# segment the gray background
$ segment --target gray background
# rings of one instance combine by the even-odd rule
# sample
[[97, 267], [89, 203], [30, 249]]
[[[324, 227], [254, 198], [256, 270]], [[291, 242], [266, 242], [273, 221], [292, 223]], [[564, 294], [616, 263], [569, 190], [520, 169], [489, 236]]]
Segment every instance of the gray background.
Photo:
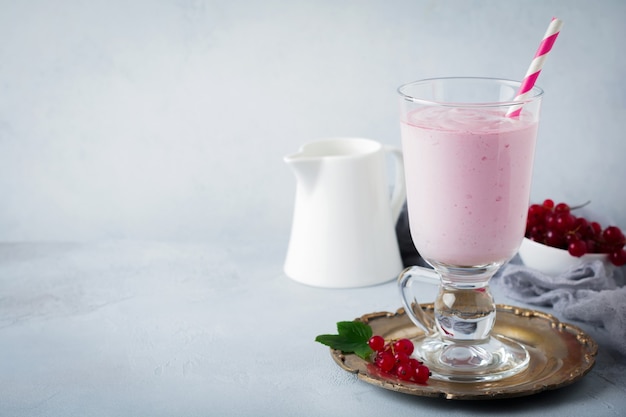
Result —
[[625, 75], [626, 1], [241, 1], [34, 1], [0, 1], [0, 241], [42, 240], [143, 239], [198, 240], [219, 239], [243, 233], [287, 240], [296, 182], [281, 158], [309, 140], [327, 136], [365, 136], [391, 145], [400, 145], [396, 91], [399, 84], [426, 77], [462, 75], [521, 79], [552, 16], [559, 16], [565, 24], [538, 82], [546, 91], [531, 195], [535, 201], [549, 197], [574, 204], [592, 199], [593, 209], [626, 229], [625, 165], [626, 92]]

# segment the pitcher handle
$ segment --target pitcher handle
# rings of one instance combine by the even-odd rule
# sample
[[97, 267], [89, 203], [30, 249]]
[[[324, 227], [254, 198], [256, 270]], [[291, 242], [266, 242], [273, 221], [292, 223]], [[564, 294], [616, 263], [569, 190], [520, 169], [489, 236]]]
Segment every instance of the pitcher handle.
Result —
[[406, 198], [406, 189], [404, 171], [404, 167], [402, 151], [396, 147], [384, 146], [385, 151], [394, 157], [395, 165], [395, 178], [393, 190], [390, 203], [392, 216], [395, 223], [398, 219]]
[[438, 285], [440, 281], [439, 276], [433, 269], [426, 268], [418, 266], [412, 266], [402, 271], [399, 276], [397, 283], [399, 288], [404, 309], [406, 313], [415, 325], [425, 332], [427, 336], [431, 335], [437, 332], [435, 325], [435, 320], [431, 317], [426, 315], [415, 297], [415, 293], [412, 288], [413, 284], [417, 284], [418, 282], [434, 284]]

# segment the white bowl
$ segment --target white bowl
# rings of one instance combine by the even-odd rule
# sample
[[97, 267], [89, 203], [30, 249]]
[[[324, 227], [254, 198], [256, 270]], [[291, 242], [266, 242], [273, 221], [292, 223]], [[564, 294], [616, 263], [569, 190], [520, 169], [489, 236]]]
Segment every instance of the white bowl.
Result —
[[567, 250], [557, 248], [542, 244], [526, 238], [524, 238], [519, 250], [520, 257], [524, 264], [529, 267], [550, 276], [556, 276], [570, 269], [595, 260], [600, 260], [604, 262], [606, 269], [611, 267], [607, 254], [602, 254], [596, 253], [590, 254], [586, 254], [581, 257], [575, 257], [569, 254]]

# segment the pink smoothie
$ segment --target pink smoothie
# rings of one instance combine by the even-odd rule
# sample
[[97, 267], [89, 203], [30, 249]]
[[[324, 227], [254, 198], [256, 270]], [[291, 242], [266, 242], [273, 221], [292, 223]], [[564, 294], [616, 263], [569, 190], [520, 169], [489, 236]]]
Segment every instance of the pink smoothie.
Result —
[[496, 261], [505, 262], [515, 254], [524, 235], [528, 205], [537, 128], [537, 122], [523, 119], [506, 118], [503, 113], [485, 109], [466, 109], [439, 107], [425, 107], [413, 111], [403, 120], [401, 128], [407, 186], [411, 234], [417, 249], [425, 259], [456, 266], [478, 266]]

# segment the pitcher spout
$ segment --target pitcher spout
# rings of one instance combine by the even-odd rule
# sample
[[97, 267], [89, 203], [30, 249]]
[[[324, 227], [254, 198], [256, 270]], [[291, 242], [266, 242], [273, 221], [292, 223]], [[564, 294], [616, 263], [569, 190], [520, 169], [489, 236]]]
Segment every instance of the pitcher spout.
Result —
[[299, 152], [285, 156], [284, 159], [285, 163], [291, 168], [296, 178], [298, 185], [307, 190], [312, 189], [317, 181], [321, 165], [321, 159], [318, 157], [313, 157], [309, 156], [303, 152]]

